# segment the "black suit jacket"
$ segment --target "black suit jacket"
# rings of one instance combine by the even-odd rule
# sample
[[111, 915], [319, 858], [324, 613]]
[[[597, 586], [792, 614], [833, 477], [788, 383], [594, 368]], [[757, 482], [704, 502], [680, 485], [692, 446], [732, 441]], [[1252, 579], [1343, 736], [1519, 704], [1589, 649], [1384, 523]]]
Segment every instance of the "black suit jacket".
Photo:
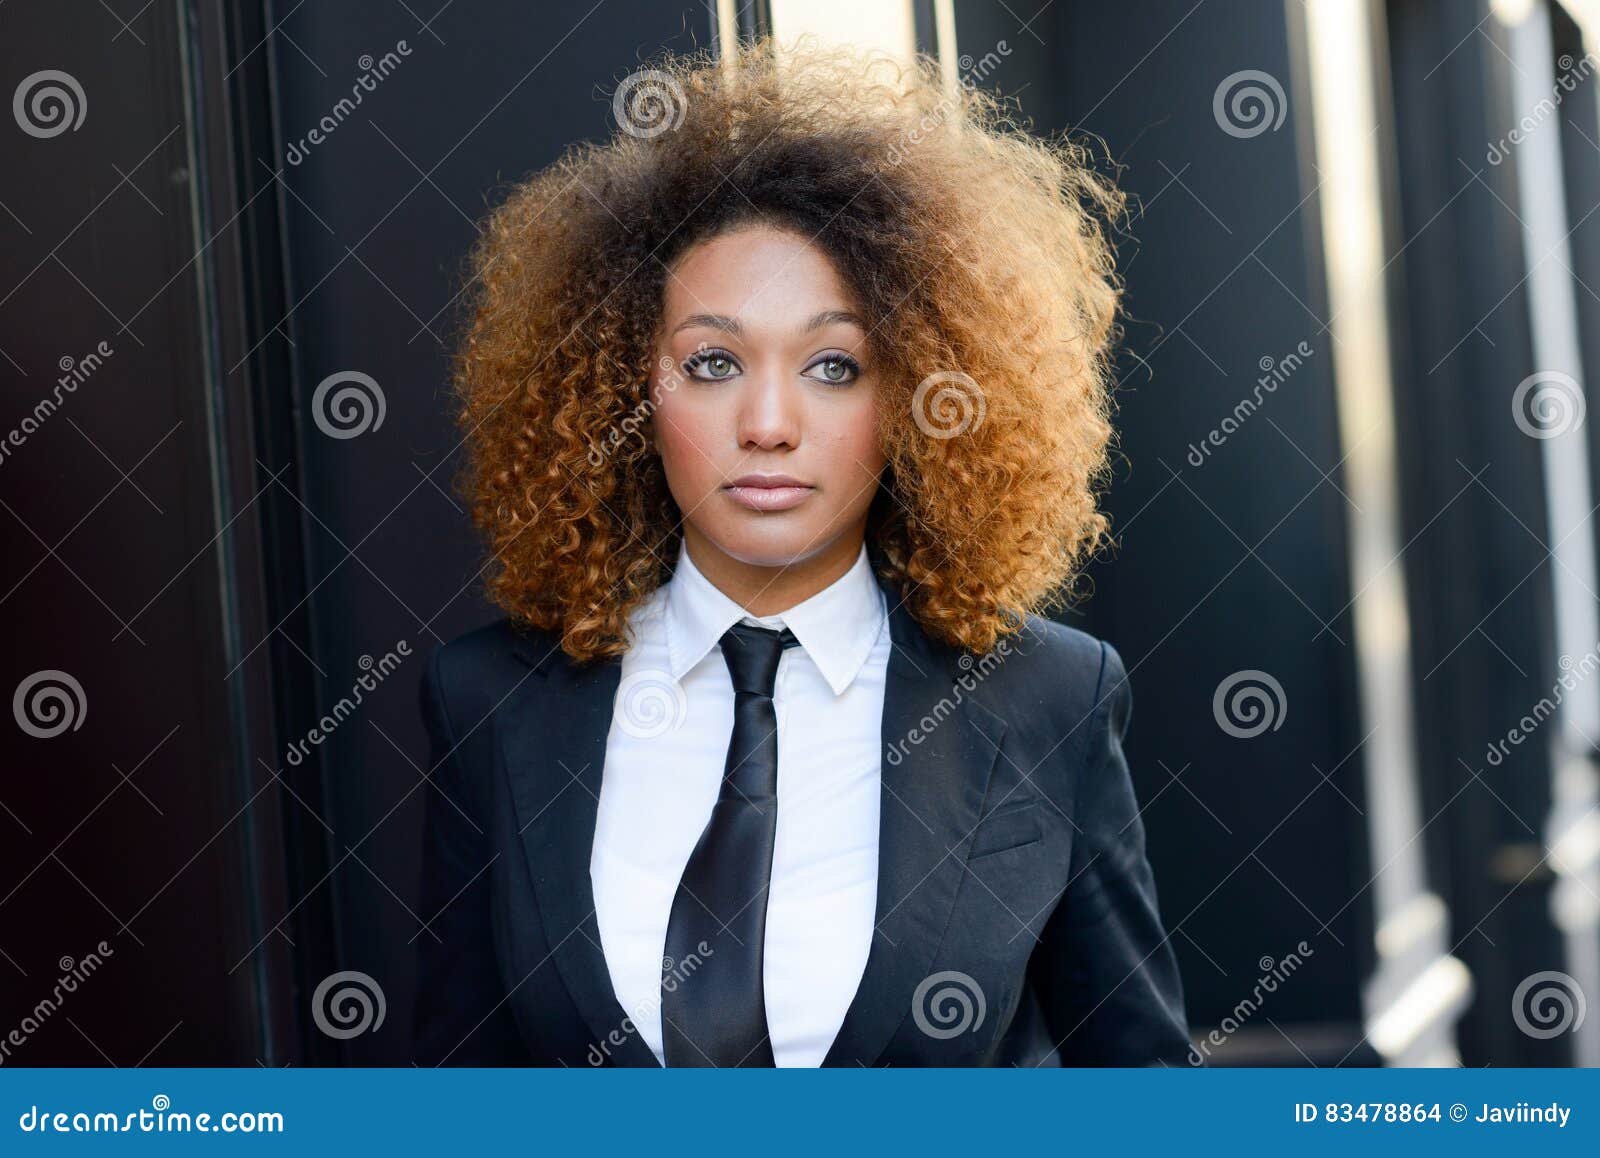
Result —
[[[877, 921], [864, 974], [824, 1065], [1188, 1065], [1189, 1048], [1180, 976], [1159, 912], [1139, 811], [1121, 744], [1131, 713], [1131, 694], [1118, 652], [1089, 634], [1035, 616], [1001, 654], [973, 658], [928, 637], [887, 586], [892, 641], [885, 695]], [[619, 658], [576, 666], [559, 648], [554, 634], [518, 631], [505, 620], [447, 643], [429, 658], [420, 695], [433, 750], [420, 878], [423, 916], [414, 1027], [418, 1064], [491, 1065], [658, 1065], [615, 996], [600, 943], [589, 867], [605, 748], [621, 666]]]

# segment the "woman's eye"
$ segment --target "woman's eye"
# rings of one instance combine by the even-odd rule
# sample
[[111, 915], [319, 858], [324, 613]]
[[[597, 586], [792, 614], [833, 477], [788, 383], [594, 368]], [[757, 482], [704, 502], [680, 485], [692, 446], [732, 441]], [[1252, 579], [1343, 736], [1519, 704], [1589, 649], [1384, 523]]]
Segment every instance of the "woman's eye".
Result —
[[[739, 365], [731, 355], [714, 351], [707, 351], [694, 354], [683, 363], [685, 373], [701, 381], [719, 381], [728, 379], [739, 374]], [[807, 368], [807, 374], [829, 385], [848, 385], [860, 375], [860, 364], [848, 355], [834, 355], [820, 359]]]
[[[725, 355], [713, 353], [703, 353], [690, 358], [685, 364], [685, 371], [704, 380], [718, 380], [731, 376], [738, 369], [732, 359]], [[697, 372], [703, 369], [710, 371], [703, 374]]]
[[854, 380], [860, 371], [859, 365], [852, 359], [844, 356], [831, 356], [821, 360], [813, 365], [820, 370], [820, 380], [832, 384], [846, 384]]

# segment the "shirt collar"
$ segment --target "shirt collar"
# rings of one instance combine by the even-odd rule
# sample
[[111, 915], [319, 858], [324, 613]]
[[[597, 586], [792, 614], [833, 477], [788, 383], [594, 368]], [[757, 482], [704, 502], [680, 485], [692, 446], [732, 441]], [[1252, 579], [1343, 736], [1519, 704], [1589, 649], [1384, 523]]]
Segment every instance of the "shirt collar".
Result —
[[744, 620], [768, 627], [789, 627], [837, 696], [842, 693], [860, 671], [876, 641], [887, 613], [882, 591], [872, 571], [864, 541], [853, 566], [829, 586], [776, 616], [754, 617], [712, 583], [691, 561], [685, 544], [680, 543], [675, 571], [666, 585], [665, 618], [669, 660], [673, 678], [679, 680], [712, 649], [731, 626]]

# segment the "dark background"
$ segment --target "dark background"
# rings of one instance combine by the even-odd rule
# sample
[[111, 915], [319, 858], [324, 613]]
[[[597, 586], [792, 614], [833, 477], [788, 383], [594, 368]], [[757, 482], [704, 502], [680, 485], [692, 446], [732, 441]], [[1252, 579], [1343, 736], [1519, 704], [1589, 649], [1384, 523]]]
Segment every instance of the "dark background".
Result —
[[[716, 43], [707, 7], [630, 1], [416, 5], [9, 0], [0, 10], [6, 92], [45, 68], [78, 78], [88, 110], [78, 130], [41, 140], [5, 121], [0, 172], [0, 428], [14, 430], [63, 372], [104, 340], [114, 351], [0, 467], [0, 617], [7, 693], [38, 671], [69, 672], [85, 693], [78, 728], [41, 740], [6, 720], [0, 820], [0, 1036], [50, 993], [62, 963], [108, 943], [106, 964], [7, 1064], [405, 1064], [416, 939], [432, 935], [415, 899], [427, 756], [415, 702], [423, 655], [493, 615], [478, 594], [479, 551], [452, 487], [460, 447], [445, 394], [463, 257], [488, 204], [571, 142], [612, 133], [611, 91], [655, 52]], [[1361, 519], [1339, 421], [1336, 351], [1308, 77], [1315, 44], [1300, 3], [990, 4], [955, 3], [957, 52], [977, 58], [1006, 47], [983, 82], [1016, 99], [1034, 131], [1086, 134], [1136, 205], [1118, 244], [1129, 309], [1119, 395], [1122, 456], [1108, 501], [1121, 549], [1094, 567], [1095, 598], [1065, 619], [1113, 642], [1128, 663], [1136, 696], [1128, 748], [1196, 1040], [1228, 1023], [1263, 971], [1306, 942], [1306, 966], [1218, 1045], [1212, 1061], [1260, 1064], [1596, 1064], [1595, 1022], [1546, 1039], [1524, 1031], [1512, 1008], [1519, 981], [1553, 970], [1593, 997], [1600, 979], [1592, 743], [1559, 743], [1556, 723], [1494, 767], [1483, 751], [1552, 690], [1571, 636], [1552, 610], [1551, 488], [1595, 485], [1551, 473], [1541, 444], [1510, 419], [1513, 388], [1541, 367], [1533, 340], [1518, 163], [1486, 165], [1483, 149], [1520, 119], [1509, 30], [1481, 3], [1372, 4], [1397, 512], [1407, 616], [1363, 638], [1369, 651], [1406, 654], [1414, 759], [1377, 765], [1359, 685], [1365, 664], [1350, 550]], [[1600, 360], [1600, 106], [1589, 76], [1559, 109], [1571, 281], [1587, 364]], [[369, 973], [387, 1000], [384, 1024], [345, 1042], [319, 1032], [310, 1011], [317, 983], [340, 969]], [[1288, 108], [1281, 128], [1246, 138], [1220, 131], [1212, 99], [1222, 79], [1248, 68], [1278, 79]], [[1212, 693], [1238, 671], [1269, 671], [1286, 692], [1280, 727], [1246, 740], [1219, 728]], [[312, 419], [317, 384], [355, 370], [380, 384], [385, 419], [356, 438], [328, 438]], [[1250, 390], [1261, 365], [1305, 342], [1316, 352], [1199, 468], [1186, 457]], [[412, 655], [303, 763], [285, 754], [375, 659], [405, 644]], [[402, 62], [326, 140], [291, 165], [287, 149], [333, 108], [365, 65], [405, 41]], [[1554, 50], [1581, 59], [1590, 48], [1563, 7], [1546, 7]], [[1380, 889], [1393, 847], [1418, 873], [1404, 888]], [[938, 51], [934, 5], [914, 4], [923, 48]], [[1416, 801], [1416, 815], [1387, 809], [1394, 790]], [[1576, 692], [1594, 712], [1600, 679]]]

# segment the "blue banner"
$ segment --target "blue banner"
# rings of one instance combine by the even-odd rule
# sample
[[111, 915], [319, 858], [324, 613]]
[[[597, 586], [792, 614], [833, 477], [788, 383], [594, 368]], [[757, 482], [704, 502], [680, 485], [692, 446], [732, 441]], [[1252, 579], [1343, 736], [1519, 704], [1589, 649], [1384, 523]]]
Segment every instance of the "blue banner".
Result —
[[[1542, 1153], [1600, 1154], [1600, 1079], [1593, 1070], [989, 1070], [655, 1071], [336, 1069], [258, 1069], [0, 1069], [0, 1154], [19, 1156], [87, 1145], [98, 1149], [170, 1152], [183, 1146], [266, 1149], [297, 1154], [450, 1151], [486, 1143], [536, 1154], [571, 1145], [656, 1155], [665, 1150], [703, 1155], [804, 1151], [825, 1156], [881, 1148], [885, 1154], [966, 1152], [1036, 1143], [1063, 1152], [1103, 1144], [1109, 1153], [1147, 1153], [1155, 1146], [1283, 1145], [1288, 1153], [1415, 1153], [1417, 1147], [1450, 1145], [1456, 1154], [1534, 1146]], [[226, 1141], [190, 1141], [217, 1134]]]

